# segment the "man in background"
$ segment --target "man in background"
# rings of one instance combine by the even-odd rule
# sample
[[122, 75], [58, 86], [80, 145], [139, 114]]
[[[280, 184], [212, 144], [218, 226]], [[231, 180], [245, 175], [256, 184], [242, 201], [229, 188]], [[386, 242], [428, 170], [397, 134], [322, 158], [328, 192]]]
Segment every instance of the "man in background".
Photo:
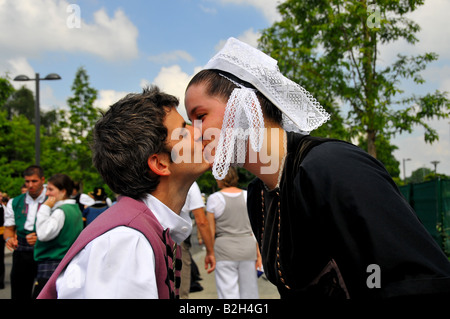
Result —
[[46, 192], [44, 172], [40, 166], [32, 165], [27, 168], [23, 173], [27, 190], [28, 191], [10, 200], [7, 205], [5, 213], [4, 230], [4, 234], [5, 244], [8, 249], [13, 252], [13, 258], [11, 274], [11, 299], [31, 299], [35, 277], [37, 272], [37, 265], [33, 257], [35, 244], [37, 239], [35, 229], [36, 214], [40, 207], [46, 199]]

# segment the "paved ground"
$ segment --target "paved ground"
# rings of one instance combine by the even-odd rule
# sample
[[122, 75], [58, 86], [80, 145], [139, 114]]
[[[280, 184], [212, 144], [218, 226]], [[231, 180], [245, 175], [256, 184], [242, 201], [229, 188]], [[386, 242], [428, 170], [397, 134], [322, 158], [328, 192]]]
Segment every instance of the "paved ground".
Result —
[[10, 285], [10, 276], [12, 261], [12, 253], [8, 251], [5, 247], [5, 289], [1, 289], [0, 292], [0, 299], [9, 299], [11, 298]]
[[[202, 280], [200, 282], [201, 286], [204, 288], [203, 291], [192, 293], [190, 293], [189, 298], [192, 299], [216, 299], [218, 298], [216, 289], [214, 272], [208, 275], [204, 267], [204, 263], [205, 251], [198, 247], [194, 244], [192, 249], [193, 253], [193, 258], [197, 265], [199, 269]], [[260, 299], [279, 299], [280, 297], [278, 292], [275, 286], [268, 281], [263, 275], [258, 280], [259, 291], [259, 295]]]

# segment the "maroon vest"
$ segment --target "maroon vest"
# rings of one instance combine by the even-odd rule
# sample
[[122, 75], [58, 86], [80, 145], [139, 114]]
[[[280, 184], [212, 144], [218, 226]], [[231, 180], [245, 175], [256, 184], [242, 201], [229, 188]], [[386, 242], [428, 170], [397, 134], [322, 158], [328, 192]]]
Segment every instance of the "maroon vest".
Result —
[[90, 242], [113, 228], [120, 226], [125, 226], [130, 227], [139, 231], [148, 239], [152, 247], [155, 257], [155, 273], [159, 299], [166, 299], [178, 297], [178, 291], [180, 272], [181, 249], [177, 249], [176, 255], [177, 265], [176, 270], [174, 275], [171, 265], [175, 265], [172, 254], [175, 242], [170, 237], [169, 230], [164, 231], [162, 227], [156, 218], [150, 210], [143, 202], [127, 197], [120, 197], [117, 203], [101, 214], [87, 227], [83, 231], [69, 250], [37, 298], [39, 299], [57, 299], [56, 282], [57, 278], [75, 256]]

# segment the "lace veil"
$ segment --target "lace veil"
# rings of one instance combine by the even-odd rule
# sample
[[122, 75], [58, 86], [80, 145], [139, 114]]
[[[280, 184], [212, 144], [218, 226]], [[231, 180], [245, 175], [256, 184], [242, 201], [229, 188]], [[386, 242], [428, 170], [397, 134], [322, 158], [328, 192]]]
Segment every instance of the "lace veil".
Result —
[[[278, 68], [276, 60], [249, 45], [234, 38], [229, 38], [223, 48], [213, 57], [208, 62], [204, 69], [215, 69], [225, 71], [234, 75], [240, 79], [251, 84], [274, 104], [282, 113], [282, 127], [287, 131], [300, 132], [306, 134], [322, 125], [329, 119], [329, 115], [309, 92], [299, 85], [282, 75]], [[216, 179], [222, 179], [226, 176], [230, 164], [242, 164], [245, 160], [246, 144], [249, 139], [252, 149], [257, 152], [261, 149], [264, 135], [264, 122], [260, 105], [254, 90], [243, 87], [233, 81], [239, 87], [231, 94], [226, 107], [222, 128], [217, 147], [213, 168], [213, 174]]]

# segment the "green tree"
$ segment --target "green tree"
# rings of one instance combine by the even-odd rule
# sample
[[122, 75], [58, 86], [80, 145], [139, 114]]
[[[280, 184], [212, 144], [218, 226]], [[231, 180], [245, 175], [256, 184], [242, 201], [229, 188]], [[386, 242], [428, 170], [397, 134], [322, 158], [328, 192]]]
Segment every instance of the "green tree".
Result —
[[431, 174], [434, 173], [432, 169], [424, 167], [421, 167], [412, 172], [410, 177], [408, 178], [406, 178], [406, 183], [419, 183], [424, 182], [426, 177]]
[[94, 103], [97, 97], [97, 90], [91, 87], [89, 83], [89, 77], [86, 70], [81, 66], [77, 71], [71, 88], [74, 95], [68, 98], [67, 103], [70, 109], [70, 116], [69, 114], [70, 123], [68, 127], [71, 138], [73, 143], [79, 143], [85, 140], [93, 128], [100, 114], [98, 110], [94, 107]]
[[[89, 85], [89, 78], [85, 69], [80, 67], [77, 72], [72, 87], [73, 94], [67, 101], [70, 110], [59, 109], [41, 113], [41, 164], [47, 178], [56, 173], [66, 173], [76, 181], [82, 181], [86, 193], [96, 186], [104, 186], [110, 196], [114, 196], [92, 165], [90, 145], [92, 140], [92, 130], [100, 114], [93, 104], [97, 95], [97, 91]], [[24, 112], [27, 108], [22, 106], [27, 105], [34, 110], [34, 101], [32, 92], [24, 88], [20, 90], [23, 94], [12, 94], [15, 92], [8, 79], [0, 78], [0, 165], [2, 172], [0, 182], [0, 190], [5, 191], [12, 196], [20, 195], [20, 187], [23, 182], [22, 172], [25, 168], [34, 163], [34, 111], [30, 119]], [[27, 97], [23, 103], [23, 96]]]
[[62, 125], [62, 131], [67, 130], [68, 134], [65, 135], [67, 156], [70, 160], [70, 164], [68, 168], [71, 177], [77, 181], [81, 181], [90, 188], [94, 187], [96, 183], [103, 183], [99, 175], [92, 164], [92, 156], [90, 147], [92, 140], [92, 132], [96, 122], [100, 115], [100, 111], [94, 107], [94, 103], [97, 97], [97, 90], [91, 87], [89, 81], [89, 77], [86, 70], [81, 66], [76, 73], [74, 81], [71, 87], [73, 94], [67, 101], [70, 111], [65, 114], [67, 122], [67, 126]]
[[11, 119], [15, 115], [23, 115], [32, 123], [34, 123], [35, 115], [35, 98], [34, 100], [33, 92], [24, 86], [22, 87], [10, 95], [9, 99], [4, 103], [3, 108], [7, 110], [8, 114], [8, 118]]
[[396, 61], [390, 66], [385, 66], [380, 63], [377, 57], [380, 45], [403, 39], [412, 44], [417, 44], [416, 34], [420, 29], [419, 25], [405, 16], [424, 3], [424, 0], [351, 0], [347, 1], [335, 0], [287, 0], [277, 7], [283, 19], [264, 31], [260, 40], [260, 48], [279, 61], [280, 70], [311, 92], [326, 108], [331, 110], [332, 116], [337, 114], [337, 104], [346, 105], [349, 109], [345, 121], [350, 139], [364, 133], [367, 144], [367, 152], [377, 158], [376, 140], [381, 136], [388, 140], [394, 135], [403, 132], [411, 132], [415, 124], [425, 128], [425, 141], [431, 143], [439, 138], [437, 132], [425, 122], [428, 118], [448, 118], [450, 106], [447, 94], [438, 91], [421, 96], [405, 96], [399, 85], [402, 79], [406, 80], [411, 79], [417, 84], [423, 84], [424, 80], [419, 73], [431, 62], [437, 60], [436, 53], [425, 53], [421, 55], [408, 57], [399, 54]]
[[0, 164], [1, 170], [0, 189], [7, 192], [12, 195], [16, 195], [20, 193], [20, 185], [24, 182], [21, 174], [26, 167], [34, 161], [34, 125], [23, 115], [12, 116], [12, 120], [8, 118], [7, 111], [4, 110], [0, 112]]
[[9, 80], [8, 76], [4, 77], [0, 77], [0, 110], [3, 109], [4, 105], [8, 99], [15, 91], [14, 87], [12, 85]]

